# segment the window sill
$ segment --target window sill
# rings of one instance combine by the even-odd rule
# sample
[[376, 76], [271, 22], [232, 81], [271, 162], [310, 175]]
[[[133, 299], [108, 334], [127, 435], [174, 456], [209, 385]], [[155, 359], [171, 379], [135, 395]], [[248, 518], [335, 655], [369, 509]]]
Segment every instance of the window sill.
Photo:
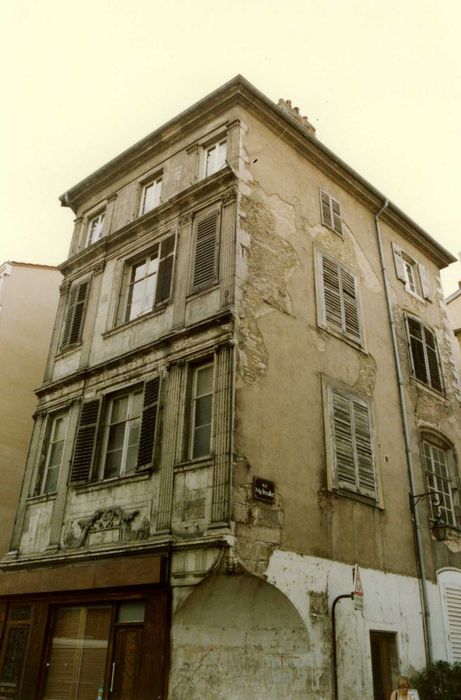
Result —
[[444, 392], [440, 392], [437, 390], [429, 386], [421, 380], [413, 376], [410, 376], [410, 380], [416, 387], [421, 389], [430, 395], [446, 405], [449, 405], [449, 402]]
[[318, 331], [323, 331], [336, 338], [346, 343], [360, 352], [368, 356], [369, 353], [366, 351], [364, 345], [359, 342], [352, 339], [338, 331], [329, 327], [319, 324], [313, 327]]
[[194, 460], [190, 460], [174, 465], [174, 472], [181, 472], [212, 466], [213, 462], [213, 457], [212, 455], [202, 458], [198, 458]]
[[32, 504], [43, 503], [55, 500], [57, 496], [57, 491], [49, 493], [46, 493], [30, 496], [27, 499], [27, 504]]
[[61, 359], [71, 354], [82, 347], [83, 344], [82, 341], [78, 341], [80, 342], [74, 344], [70, 347], [65, 348], [64, 350], [60, 350], [55, 356], [55, 360]]
[[193, 298], [199, 297], [217, 289], [219, 289], [220, 284], [219, 280], [209, 285], [192, 291], [186, 296], [186, 302]]
[[342, 488], [333, 488], [332, 493], [337, 497], [343, 497], [363, 504], [380, 510], [384, 510], [384, 506], [377, 500], [376, 500], [371, 497], [363, 495], [359, 493]]
[[425, 305], [428, 300], [424, 298], [417, 293], [412, 290], [406, 285], [404, 285], [404, 288], [407, 293], [414, 299], [421, 303], [421, 304]]
[[168, 305], [169, 301], [167, 301], [149, 312], [141, 315], [134, 319], [127, 321], [108, 330], [101, 334], [103, 338], [111, 337], [121, 331], [125, 330], [143, 322], [151, 319], [162, 314], [165, 310]]
[[71, 485], [77, 493], [81, 494], [85, 493], [109, 488], [115, 486], [119, 486], [135, 482], [148, 480], [152, 474], [152, 470], [147, 470], [140, 473], [128, 474], [108, 479], [89, 482], [82, 484], [73, 484]]

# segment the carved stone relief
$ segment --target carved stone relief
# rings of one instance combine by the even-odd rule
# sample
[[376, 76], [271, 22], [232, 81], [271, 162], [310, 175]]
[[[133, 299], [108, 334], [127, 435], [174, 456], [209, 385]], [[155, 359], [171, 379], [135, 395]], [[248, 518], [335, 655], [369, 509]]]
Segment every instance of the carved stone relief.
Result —
[[133, 527], [134, 521], [140, 514], [140, 510], [126, 511], [120, 507], [98, 510], [92, 515], [78, 520], [76, 524], [71, 524], [64, 538], [64, 547], [71, 549], [77, 549], [87, 544], [91, 535], [110, 535], [109, 538], [98, 538], [95, 543], [101, 543], [118, 541], [125, 542], [148, 539], [150, 531], [150, 525], [147, 517], [143, 517], [138, 528]]

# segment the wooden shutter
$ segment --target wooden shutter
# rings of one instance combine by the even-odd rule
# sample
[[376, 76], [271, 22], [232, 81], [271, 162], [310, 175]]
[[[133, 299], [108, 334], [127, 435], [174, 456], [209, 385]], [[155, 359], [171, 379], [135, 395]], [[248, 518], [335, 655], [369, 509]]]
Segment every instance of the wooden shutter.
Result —
[[82, 405], [79, 424], [77, 434], [73, 460], [70, 479], [70, 483], [89, 480], [95, 452], [97, 430], [99, 419], [101, 401], [98, 399], [85, 402]]
[[342, 330], [342, 310], [339, 271], [337, 263], [329, 258], [322, 256], [322, 277], [324, 297], [325, 319], [326, 325], [330, 324]]
[[333, 390], [332, 395], [335, 465], [337, 486], [355, 490], [357, 486], [354, 459], [354, 449], [352, 433], [352, 423], [349, 399]]
[[426, 327], [424, 327], [424, 334], [426, 349], [428, 374], [430, 378], [430, 383], [431, 387], [439, 391], [442, 391], [443, 387], [436, 339], [435, 334]]
[[342, 236], [343, 231], [342, 230], [342, 223], [340, 205], [335, 199], [331, 198], [331, 202], [332, 213], [333, 223], [333, 230], [338, 234]]
[[392, 242], [392, 246], [394, 258], [394, 262], [396, 273], [397, 278], [406, 283], [407, 280], [405, 271], [404, 262], [402, 256], [402, 251], [400, 247], [396, 244]]
[[137, 469], [145, 469], [153, 466], [153, 455], [155, 442], [160, 390], [160, 377], [156, 377], [145, 382], [144, 391], [144, 400], [137, 463]]
[[324, 321], [326, 325], [336, 328], [346, 335], [357, 341], [361, 341], [361, 336], [358, 305], [358, 293], [356, 277], [343, 268], [335, 261], [327, 257], [322, 256], [322, 277], [323, 289]]
[[73, 286], [70, 291], [64, 324], [61, 345], [61, 350], [78, 342], [80, 338], [82, 328], [88, 288], [88, 282], [83, 282]]
[[216, 252], [217, 242], [218, 212], [216, 211], [198, 221], [196, 233], [196, 243], [193, 280], [193, 287], [198, 288], [207, 286], [213, 283], [216, 279]]
[[375, 474], [371, 432], [369, 411], [367, 406], [355, 400], [352, 400], [353, 420], [355, 448], [355, 455], [357, 463], [358, 485], [360, 493], [374, 497], [376, 493]]
[[408, 330], [411, 356], [414, 376], [424, 382], [428, 384], [428, 378], [424, 348], [423, 330], [422, 325], [418, 320], [412, 317], [407, 317], [407, 326]]
[[418, 266], [421, 285], [422, 297], [430, 301], [432, 300], [432, 296], [430, 284], [429, 277], [427, 269], [424, 265], [420, 264]]
[[171, 286], [173, 267], [175, 239], [175, 235], [170, 235], [162, 241], [161, 245], [156, 294], [155, 304], [158, 304], [165, 301], [169, 298], [171, 291]]
[[357, 278], [344, 269], [341, 269], [341, 279], [342, 295], [344, 318], [344, 330], [346, 334], [356, 340], [360, 341], [361, 337], [358, 306], [358, 301]]
[[448, 624], [448, 635], [452, 658], [450, 659], [454, 662], [461, 662], [461, 588], [449, 586], [445, 586], [445, 596]]
[[333, 229], [333, 221], [330, 204], [330, 196], [322, 190], [320, 191], [321, 203], [321, 214], [322, 224], [326, 226], [331, 229]]

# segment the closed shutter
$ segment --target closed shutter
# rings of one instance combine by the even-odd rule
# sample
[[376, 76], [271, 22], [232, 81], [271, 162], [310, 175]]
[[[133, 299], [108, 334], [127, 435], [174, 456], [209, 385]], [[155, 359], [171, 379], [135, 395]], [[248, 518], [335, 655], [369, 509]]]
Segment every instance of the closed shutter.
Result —
[[420, 279], [421, 283], [422, 294], [423, 298], [424, 298], [430, 301], [432, 300], [432, 296], [429, 278], [429, 275], [427, 269], [424, 265], [420, 264], [418, 266]]
[[461, 662], [461, 588], [448, 586], [445, 586], [445, 596], [448, 621], [448, 634], [452, 657], [452, 662]]
[[218, 212], [215, 211], [206, 217], [199, 220], [197, 224], [195, 258], [194, 264], [193, 287], [198, 288], [207, 286], [213, 283], [216, 279], [216, 252], [217, 240]]
[[331, 197], [332, 214], [333, 220], [333, 230], [338, 234], [342, 236], [343, 231], [342, 230], [342, 223], [340, 206], [338, 202]]
[[158, 304], [165, 301], [169, 298], [171, 291], [171, 286], [173, 267], [174, 255], [175, 237], [173, 234], [162, 240], [159, 264], [157, 286], [155, 303]]
[[320, 192], [321, 206], [321, 216], [322, 224], [329, 228], [341, 236], [343, 232], [342, 227], [341, 209], [340, 204], [325, 191], [321, 190]]
[[70, 291], [64, 324], [61, 345], [61, 349], [63, 349], [77, 343], [80, 339], [86, 302], [88, 287], [88, 282], [83, 282], [72, 287]]
[[326, 325], [337, 329], [346, 335], [357, 341], [361, 341], [361, 336], [358, 305], [358, 285], [356, 277], [343, 268], [335, 261], [322, 255], [322, 266], [323, 300]]
[[428, 380], [424, 348], [423, 329], [421, 324], [418, 320], [411, 317], [407, 317], [407, 323], [414, 376], [427, 384]]
[[153, 456], [156, 434], [159, 401], [160, 389], [160, 377], [156, 377], [145, 382], [144, 393], [144, 400], [137, 463], [137, 469], [149, 468], [153, 466]]
[[100, 410], [100, 400], [96, 399], [83, 403], [81, 411], [71, 472], [70, 482], [88, 481], [90, 477], [95, 451], [97, 430]]
[[326, 192], [322, 191], [320, 192], [321, 200], [321, 212], [322, 224], [326, 226], [331, 229], [333, 228], [333, 223], [330, 205], [330, 196]]
[[342, 330], [342, 310], [339, 271], [337, 263], [329, 258], [322, 256], [322, 276], [324, 296], [325, 316], [326, 323]]
[[404, 263], [402, 256], [402, 251], [400, 247], [396, 244], [392, 242], [392, 247], [393, 251], [395, 268], [397, 278], [406, 283], [406, 277]]
[[353, 400], [352, 402], [355, 446], [355, 450], [357, 463], [358, 485], [360, 493], [375, 497], [376, 493], [375, 475], [372, 444], [369, 414], [368, 408], [363, 404]]
[[344, 330], [346, 334], [356, 340], [360, 340], [361, 336], [360, 329], [358, 307], [357, 280], [352, 274], [341, 268], [342, 295], [344, 314]]
[[352, 424], [349, 399], [337, 392], [333, 392], [333, 414], [335, 463], [337, 486], [355, 490], [356, 484], [356, 479], [354, 459], [354, 452], [352, 432]]
[[431, 332], [428, 328], [424, 327], [424, 334], [426, 347], [428, 370], [430, 378], [430, 386], [439, 391], [443, 390], [438, 353], [437, 345], [434, 333]]

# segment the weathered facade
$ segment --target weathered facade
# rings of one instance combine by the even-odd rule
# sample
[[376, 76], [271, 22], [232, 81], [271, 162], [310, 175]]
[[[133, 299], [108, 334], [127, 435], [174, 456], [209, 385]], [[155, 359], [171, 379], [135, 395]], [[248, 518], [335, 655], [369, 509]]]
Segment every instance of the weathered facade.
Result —
[[331, 608], [336, 596], [352, 592], [352, 565], [359, 564], [365, 594], [363, 611], [342, 600], [336, 612], [337, 672], [340, 697], [384, 697], [396, 674], [422, 668], [427, 657], [460, 659], [461, 543], [459, 528], [460, 389], [438, 271], [454, 259], [410, 219], [319, 142], [310, 123], [285, 101], [275, 105], [239, 76], [120, 155], [60, 198], [77, 215], [69, 259], [61, 266], [64, 279], [49, 362], [41, 389], [24, 484], [10, 550], [4, 561], [3, 607], [5, 623], [0, 660], [0, 688], [4, 697], [142, 699], [332, 698], [333, 689]]
[[[446, 300], [448, 318], [459, 347], [459, 355], [461, 359], [461, 279], [458, 288], [458, 289], [449, 296]], [[461, 253], [460, 258], [461, 260]]]

